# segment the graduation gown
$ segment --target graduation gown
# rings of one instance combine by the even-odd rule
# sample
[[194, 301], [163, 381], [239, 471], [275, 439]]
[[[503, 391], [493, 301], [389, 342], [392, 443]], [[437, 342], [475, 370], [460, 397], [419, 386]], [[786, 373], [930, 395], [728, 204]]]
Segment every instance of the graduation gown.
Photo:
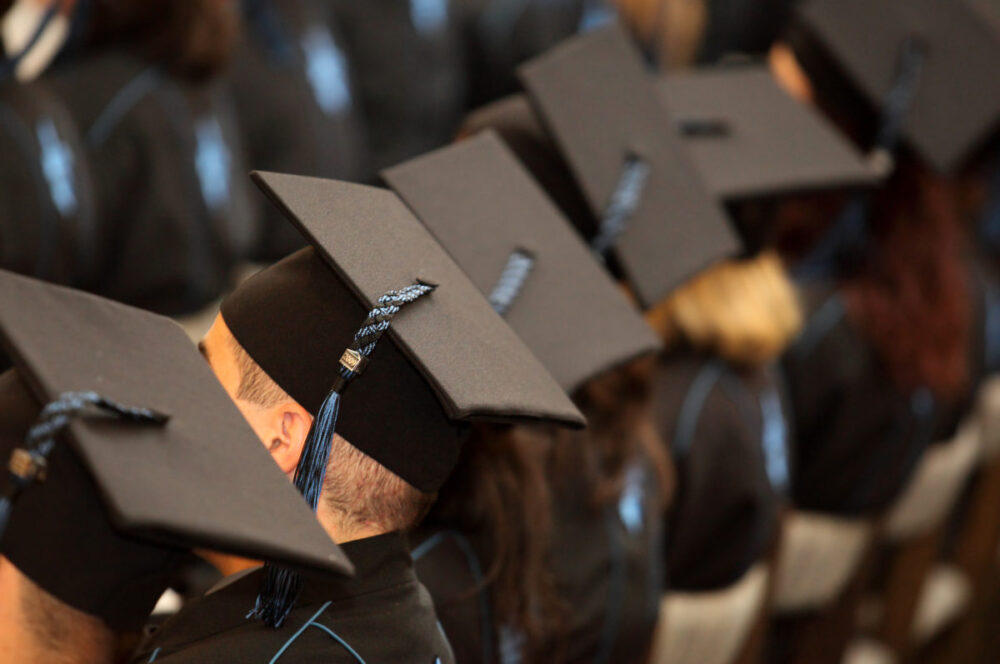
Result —
[[583, 19], [586, 1], [582, 0], [558, 0], [546, 2], [527, 2], [523, 0], [459, 0], [457, 7], [461, 8], [467, 27], [467, 50], [471, 107], [477, 107], [520, 90], [515, 71], [518, 66], [577, 33]]
[[61, 99], [44, 81], [21, 83], [10, 80], [0, 83], [0, 267], [48, 281], [76, 286], [87, 286], [93, 278], [97, 248], [96, 216], [93, 183], [86, 153], [76, 125]]
[[[245, 31], [233, 59], [229, 77], [235, 108], [247, 153], [247, 166], [251, 169], [352, 181], [363, 181], [369, 178], [365, 137], [343, 40], [326, 3], [319, 0], [245, 0]], [[305, 245], [303, 237], [275, 207], [257, 196], [262, 204], [262, 235], [254, 253], [255, 259], [268, 260], [280, 258]]]
[[703, 592], [728, 587], [766, 556], [777, 535], [789, 465], [789, 432], [777, 380], [771, 371], [733, 368], [720, 360], [681, 351], [661, 359], [654, 380], [654, 409], [660, 436], [668, 444], [676, 466], [677, 489], [667, 522], [665, 559], [670, 591]]
[[213, 85], [195, 86], [172, 78], [144, 62], [122, 52], [107, 51], [67, 63], [53, 71], [50, 81], [68, 105], [83, 135], [93, 167], [100, 221], [99, 244], [106, 252], [93, 290], [104, 296], [169, 315], [180, 315], [196, 311], [218, 297], [227, 286], [234, 261], [246, 255], [256, 239], [257, 225], [249, 197], [249, 184], [233, 115], [222, 90]]
[[926, 447], [945, 433], [940, 410], [927, 389], [903, 395], [881, 368], [873, 350], [848, 319], [842, 295], [830, 286], [816, 285], [804, 291], [803, 296], [808, 322], [798, 340], [790, 347], [782, 361], [791, 398], [796, 436], [796, 465], [792, 480], [792, 498], [799, 509], [853, 517], [871, 515], [890, 506], [906, 485]]
[[375, 172], [451, 142], [457, 130], [466, 106], [465, 67], [463, 60], [462, 27], [455, 8], [449, 0], [330, 0], [339, 27], [345, 38], [357, 84]]
[[398, 533], [389, 533], [341, 545], [356, 567], [356, 577], [349, 579], [328, 575], [305, 575], [302, 594], [284, 624], [275, 630], [245, 616], [254, 607], [262, 574], [262, 568], [226, 579], [227, 583], [186, 607], [161, 627], [133, 658], [133, 662], [179, 663], [184, 662], [285, 663], [297, 662], [348, 663], [419, 662], [449, 664], [454, 661], [449, 646], [438, 625], [430, 596], [416, 577], [404, 537]]
[[554, 483], [552, 565], [559, 594], [570, 608], [567, 639], [558, 645], [566, 663], [640, 663], [646, 661], [659, 615], [660, 599], [664, 591], [662, 498], [654, 470], [645, 458], [636, 458], [626, 467], [623, 490], [617, 501], [597, 507], [592, 504], [590, 487], [578, 477], [573, 482]]
[[[662, 517], [659, 492], [652, 467], [639, 458], [626, 469], [625, 487], [619, 500], [598, 509], [591, 504], [589, 487], [580, 477], [554, 485], [551, 565], [559, 595], [569, 609], [566, 635], [537, 656], [538, 661], [558, 661], [567, 663], [644, 662], [657, 621], [662, 590]], [[431, 526], [415, 533], [413, 554], [418, 575], [432, 595], [441, 622], [460, 664], [520, 661], [525, 656], [520, 634], [495, 620], [489, 588], [482, 585], [492, 561], [475, 534]]]

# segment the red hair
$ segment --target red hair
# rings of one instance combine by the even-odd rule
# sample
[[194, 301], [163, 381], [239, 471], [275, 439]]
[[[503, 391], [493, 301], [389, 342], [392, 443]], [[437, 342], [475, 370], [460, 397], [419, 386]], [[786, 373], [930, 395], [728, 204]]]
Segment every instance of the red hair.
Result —
[[968, 276], [963, 258], [964, 236], [950, 188], [945, 182], [911, 160], [904, 160], [884, 190], [877, 193], [873, 201], [869, 253], [861, 267], [842, 281], [849, 317], [871, 342], [895, 384], [905, 392], [927, 386], [939, 399], [950, 400], [960, 398], [968, 387], [972, 316], [968, 292]]

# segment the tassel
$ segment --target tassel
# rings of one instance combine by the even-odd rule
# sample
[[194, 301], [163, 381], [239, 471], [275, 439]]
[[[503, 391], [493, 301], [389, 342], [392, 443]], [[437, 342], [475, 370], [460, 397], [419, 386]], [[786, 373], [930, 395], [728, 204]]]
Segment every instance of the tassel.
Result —
[[12, 510], [12, 500], [9, 496], [0, 497], [0, 539], [3, 536]]

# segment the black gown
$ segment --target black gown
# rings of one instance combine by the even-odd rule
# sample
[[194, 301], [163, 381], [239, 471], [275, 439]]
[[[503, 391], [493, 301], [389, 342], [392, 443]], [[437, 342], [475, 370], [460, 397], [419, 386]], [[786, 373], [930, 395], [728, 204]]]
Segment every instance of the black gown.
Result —
[[465, 68], [463, 53], [461, 20], [450, 0], [329, 0], [344, 37], [359, 93], [364, 120], [368, 131], [370, 151], [375, 172], [451, 142], [458, 129], [466, 107]]
[[246, 255], [256, 239], [258, 227], [249, 198], [249, 185], [233, 113], [222, 90], [215, 85], [195, 86], [174, 79], [123, 52], [107, 51], [64, 64], [51, 72], [51, 83], [64, 99], [82, 133], [93, 168], [100, 221], [99, 240], [106, 253], [93, 290], [106, 297], [173, 316], [194, 312], [218, 297], [228, 285], [233, 263]]
[[142, 647], [132, 660], [135, 664], [148, 662], [275, 663], [307, 662], [367, 664], [402, 662], [449, 664], [455, 660], [436, 618], [430, 596], [415, 575], [405, 539], [400, 533], [390, 533], [342, 544], [343, 549], [356, 566], [356, 577], [349, 579], [334, 576], [306, 575], [302, 595], [280, 629], [267, 628], [263, 623], [245, 618], [254, 606], [262, 573], [261, 568], [228, 579], [229, 583], [189, 605], [163, 625]]
[[957, 419], [957, 407], [938, 404], [926, 388], [905, 395], [892, 384], [873, 351], [847, 317], [843, 297], [835, 288], [818, 284], [803, 291], [808, 321], [804, 331], [782, 359], [791, 398], [796, 438], [796, 465], [792, 480], [792, 498], [797, 508], [847, 517], [869, 516], [888, 508], [902, 492], [927, 446], [948, 436]]
[[582, 664], [640, 663], [646, 661], [659, 616], [660, 599], [664, 591], [662, 498], [654, 470], [645, 458], [636, 458], [625, 468], [624, 487], [617, 501], [599, 506], [593, 505], [589, 486], [579, 477], [565, 485], [554, 483], [552, 565], [559, 594], [570, 608], [568, 634], [564, 644], [558, 644], [567, 663]]
[[[573, 664], [645, 662], [659, 615], [659, 603], [662, 592], [662, 515], [659, 491], [653, 469], [644, 460], [637, 460], [626, 469], [625, 487], [619, 500], [602, 508], [591, 505], [589, 486], [581, 479], [554, 485], [551, 563], [557, 590], [568, 611], [565, 637], [551, 644], [535, 659]], [[492, 561], [476, 533], [460, 532], [437, 526], [425, 526], [413, 538], [417, 574], [430, 592], [459, 664], [523, 661], [524, 649], [519, 633], [496, 622], [489, 590], [483, 583]]]
[[[323, 0], [244, 0], [246, 27], [231, 68], [230, 81], [236, 111], [247, 152], [247, 166], [251, 169], [352, 181], [363, 181], [370, 178], [365, 150], [366, 143], [348, 60], [329, 8]], [[264, 208], [262, 236], [254, 254], [256, 259], [271, 260], [283, 257], [306, 244], [302, 236], [275, 207], [258, 196]]]
[[470, 106], [474, 108], [519, 91], [516, 75], [517, 66], [576, 34], [584, 20], [585, 0], [559, 0], [544, 2], [526, 2], [522, 0], [459, 0], [455, 6], [461, 8], [466, 26], [470, 97]]
[[93, 281], [97, 258], [97, 236], [94, 188], [87, 156], [76, 125], [59, 96], [44, 82], [21, 83], [10, 80], [0, 83], [0, 267], [48, 281], [85, 288]]
[[661, 360], [654, 381], [654, 408], [660, 435], [669, 446], [677, 471], [677, 489], [666, 527], [666, 565], [669, 591], [704, 592], [728, 587], [767, 556], [776, 539], [790, 469], [790, 432], [784, 412], [783, 392], [773, 370], [739, 370], [719, 360], [688, 352], [676, 352]]

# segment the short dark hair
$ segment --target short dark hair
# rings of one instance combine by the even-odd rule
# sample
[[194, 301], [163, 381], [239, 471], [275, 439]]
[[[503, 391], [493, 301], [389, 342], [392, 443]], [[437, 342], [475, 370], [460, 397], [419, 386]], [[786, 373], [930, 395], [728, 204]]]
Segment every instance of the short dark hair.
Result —
[[[330, 459], [324, 481], [324, 499], [329, 507], [338, 514], [347, 528], [354, 529], [367, 525], [374, 525], [384, 531], [407, 530], [417, 525], [423, 518], [436, 498], [436, 494], [422, 492], [336, 434], [331, 442]], [[234, 338], [233, 350], [240, 377], [236, 398], [262, 408], [270, 408], [293, 399], [267, 375]]]

